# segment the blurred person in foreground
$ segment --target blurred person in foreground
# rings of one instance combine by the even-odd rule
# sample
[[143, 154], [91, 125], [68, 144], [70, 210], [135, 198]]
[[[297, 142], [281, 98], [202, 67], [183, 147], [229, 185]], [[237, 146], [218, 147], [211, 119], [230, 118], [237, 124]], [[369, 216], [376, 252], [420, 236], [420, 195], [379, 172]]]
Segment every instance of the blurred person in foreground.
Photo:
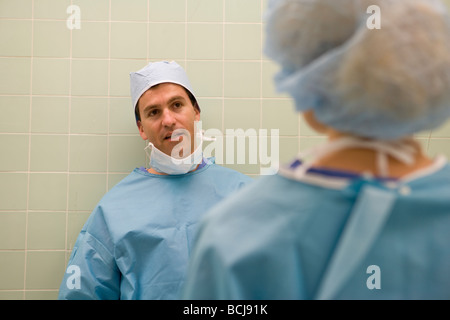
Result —
[[[229, 198], [207, 213], [200, 227], [183, 295], [187, 299], [450, 299], [450, 166], [444, 156], [428, 157], [419, 143], [413, 139], [415, 133], [440, 127], [450, 117], [450, 22], [447, 8], [439, 0], [270, 0], [266, 17], [266, 54], [281, 65], [281, 71], [275, 78], [276, 88], [291, 95], [296, 106], [311, 127], [328, 137], [327, 142], [298, 156], [280, 170], [277, 175], [263, 177], [240, 193]], [[368, 28], [368, 8], [374, 4], [380, 10], [380, 29]]]

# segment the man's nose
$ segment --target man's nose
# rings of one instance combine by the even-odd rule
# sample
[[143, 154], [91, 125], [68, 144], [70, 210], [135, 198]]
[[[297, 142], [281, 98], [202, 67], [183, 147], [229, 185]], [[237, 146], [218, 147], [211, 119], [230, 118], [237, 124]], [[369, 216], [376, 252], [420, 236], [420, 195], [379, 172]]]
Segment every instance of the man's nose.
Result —
[[174, 113], [169, 109], [167, 108], [163, 110], [162, 120], [162, 124], [165, 126], [172, 126], [176, 123], [176, 119]]

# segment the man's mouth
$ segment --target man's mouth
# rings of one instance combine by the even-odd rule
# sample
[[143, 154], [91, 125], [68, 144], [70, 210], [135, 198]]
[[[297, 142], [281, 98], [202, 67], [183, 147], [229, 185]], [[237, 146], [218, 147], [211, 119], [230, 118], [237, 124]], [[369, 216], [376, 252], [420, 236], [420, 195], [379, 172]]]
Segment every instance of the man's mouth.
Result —
[[175, 133], [171, 132], [167, 134], [164, 138], [164, 140], [166, 140], [179, 141], [179, 140], [182, 135], [182, 133]]

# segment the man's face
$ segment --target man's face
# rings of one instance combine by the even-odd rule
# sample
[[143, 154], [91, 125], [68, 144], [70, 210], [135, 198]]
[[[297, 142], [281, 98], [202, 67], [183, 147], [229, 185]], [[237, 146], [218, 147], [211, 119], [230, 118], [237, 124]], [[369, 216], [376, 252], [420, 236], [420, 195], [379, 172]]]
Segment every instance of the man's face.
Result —
[[[200, 112], [192, 104], [185, 90], [182, 86], [171, 83], [162, 83], [151, 88], [144, 93], [140, 98], [138, 102], [139, 113], [141, 119], [138, 124], [139, 131], [142, 138], [153, 143], [155, 147], [170, 156], [173, 148], [182, 141], [171, 141], [171, 137], [173, 132], [178, 129], [184, 129], [189, 132], [191, 143], [188, 155], [194, 151], [195, 136], [194, 133], [194, 121], [200, 121]], [[187, 137], [184, 136], [180, 138], [183, 142], [187, 142]]]

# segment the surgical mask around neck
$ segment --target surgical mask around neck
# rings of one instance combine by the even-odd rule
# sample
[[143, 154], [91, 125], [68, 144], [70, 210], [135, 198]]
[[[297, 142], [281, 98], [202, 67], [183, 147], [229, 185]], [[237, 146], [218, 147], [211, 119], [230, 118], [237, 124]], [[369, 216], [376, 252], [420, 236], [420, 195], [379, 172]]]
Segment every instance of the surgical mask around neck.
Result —
[[[193, 170], [201, 163], [203, 158], [202, 145], [202, 140], [196, 148], [191, 154], [186, 157], [182, 158], [176, 158], [168, 155], [163, 152], [155, 147], [153, 143], [149, 142], [146, 148], [144, 149], [149, 157], [149, 166], [153, 169], [158, 172], [167, 174], [172, 175], [178, 175], [187, 173]], [[174, 150], [179, 150], [178, 145], [174, 147]]]

